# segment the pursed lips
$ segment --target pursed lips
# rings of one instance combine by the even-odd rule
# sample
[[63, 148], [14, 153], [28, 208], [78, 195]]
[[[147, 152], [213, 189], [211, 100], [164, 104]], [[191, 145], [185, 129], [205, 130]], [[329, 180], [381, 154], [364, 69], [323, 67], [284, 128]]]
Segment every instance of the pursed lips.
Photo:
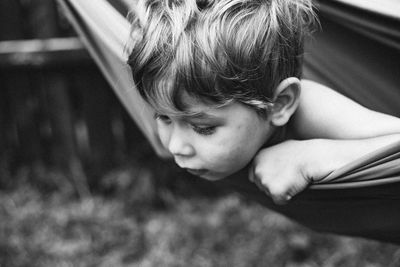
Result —
[[189, 168], [184, 165], [186, 164], [181, 164], [181, 162], [179, 162], [179, 161], [175, 159], [176, 164], [181, 168], [194, 175], [199, 176], [206, 174], [206, 173], [210, 171], [208, 169], [204, 169], [200, 168], [199, 169], [195, 168]]

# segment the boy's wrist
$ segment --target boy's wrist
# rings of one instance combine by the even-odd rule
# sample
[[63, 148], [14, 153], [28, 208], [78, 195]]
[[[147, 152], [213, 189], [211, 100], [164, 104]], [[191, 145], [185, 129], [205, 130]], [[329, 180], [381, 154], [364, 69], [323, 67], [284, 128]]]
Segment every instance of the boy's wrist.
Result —
[[351, 161], [351, 157], [346, 156], [349, 154], [346, 151], [346, 144], [342, 141], [327, 139], [310, 139], [308, 140], [299, 141], [305, 143], [302, 145], [306, 148], [304, 155], [302, 165], [303, 176], [313, 182], [319, 181], [330, 174], [334, 170], [339, 168]]

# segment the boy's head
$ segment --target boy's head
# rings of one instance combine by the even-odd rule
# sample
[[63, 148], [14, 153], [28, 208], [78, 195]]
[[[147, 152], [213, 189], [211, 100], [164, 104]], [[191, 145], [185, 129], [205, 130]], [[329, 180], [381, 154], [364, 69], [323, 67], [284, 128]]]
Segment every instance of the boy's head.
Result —
[[233, 100], [249, 105], [264, 113], [274, 98], [274, 91], [283, 80], [289, 77], [300, 77], [302, 66], [303, 38], [309, 32], [310, 24], [313, 20], [313, 12], [310, 0], [211, 0], [207, 1], [183, 0], [140, 0], [137, 6], [132, 13], [132, 49], [128, 62], [131, 67], [134, 80], [142, 96], [156, 108], [168, 111], [181, 112], [187, 110], [181, 98], [182, 92], [216, 105], [223, 105]]
[[[254, 139], [248, 144], [244, 127], [254, 127], [247, 124], [253, 113], [266, 120], [270, 119], [273, 112], [285, 114], [275, 126], [284, 125], [297, 106], [296, 101], [299, 90], [299, 82], [302, 66], [303, 38], [309, 31], [314, 17], [310, 0], [212, 0], [206, 1], [184, 0], [140, 0], [132, 14], [132, 48], [128, 62], [131, 67], [134, 81], [144, 99], [150, 103], [158, 113], [160, 136], [167, 147], [171, 138], [171, 131], [164, 134], [169, 125], [179, 116], [187, 118], [177, 124], [187, 123], [195, 128], [204, 129], [220, 127], [222, 133], [242, 128], [241, 136], [229, 134], [217, 141], [207, 134], [207, 152], [203, 153], [203, 163], [191, 163], [178, 153], [178, 160], [172, 150], [178, 165], [192, 169], [208, 169], [208, 165], [222, 161], [212, 168], [226, 171], [214, 176], [220, 178], [246, 165], [271, 134], [270, 126], [255, 128], [257, 134], [247, 136]], [[232, 114], [235, 110], [247, 115], [242, 118], [245, 124], [235, 124]], [[221, 120], [192, 120], [188, 118], [202, 117], [209, 109], [211, 114]], [[228, 139], [235, 140], [224, 146], [219, 141]], [[222, 151], [212, 154], [212, 149], [219, 146]], [[191, 142], [196, 140], [196, 136], [192, 136]], [[197, 151], [204, 148], [204, 143]], [[236, 105], [231, 109], [230, 105]], [[237, 155], [236, 159], [231, 157]]]

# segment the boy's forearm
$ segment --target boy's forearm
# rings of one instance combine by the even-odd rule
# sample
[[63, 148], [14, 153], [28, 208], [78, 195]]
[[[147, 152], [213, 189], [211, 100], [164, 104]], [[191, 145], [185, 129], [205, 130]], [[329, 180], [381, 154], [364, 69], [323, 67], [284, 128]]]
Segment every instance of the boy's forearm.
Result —
[[272, 197], [276, 203], [284, 203], [307, 187], [311, 183], [316, 182], [320, 182], [332, 172], [374, 151], [400, 140], [400, 134], [391, 135], [362, 139], [344, 140], [323, 139], [295, 140], [289, 140], [267, 148], [260, 150], [254, 159], [249, 178], [262, 190]]
[[331, 172], [374, 151], [400, 140], [400, 134], [389, 135], [363, 139], [351, 140], [342, 140], [314, 139], [304, 141], [309, 142], [311, 146], [315, 146], [316, 150], [314, 156], [304, 165], [308, 176], [313, 178], [313, 180], [317, 180], [321, 179]]

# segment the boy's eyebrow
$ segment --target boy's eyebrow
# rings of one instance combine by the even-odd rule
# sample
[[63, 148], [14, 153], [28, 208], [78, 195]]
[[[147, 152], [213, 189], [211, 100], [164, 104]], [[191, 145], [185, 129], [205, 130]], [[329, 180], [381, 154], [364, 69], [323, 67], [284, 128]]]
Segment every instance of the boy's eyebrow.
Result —
[[189, 114], [185, 116], [183, 116], [187, 119], [218, 119], [218, 117], [214, 115], [208, 113], [202, 112], [197, 112], [199, 113]]

